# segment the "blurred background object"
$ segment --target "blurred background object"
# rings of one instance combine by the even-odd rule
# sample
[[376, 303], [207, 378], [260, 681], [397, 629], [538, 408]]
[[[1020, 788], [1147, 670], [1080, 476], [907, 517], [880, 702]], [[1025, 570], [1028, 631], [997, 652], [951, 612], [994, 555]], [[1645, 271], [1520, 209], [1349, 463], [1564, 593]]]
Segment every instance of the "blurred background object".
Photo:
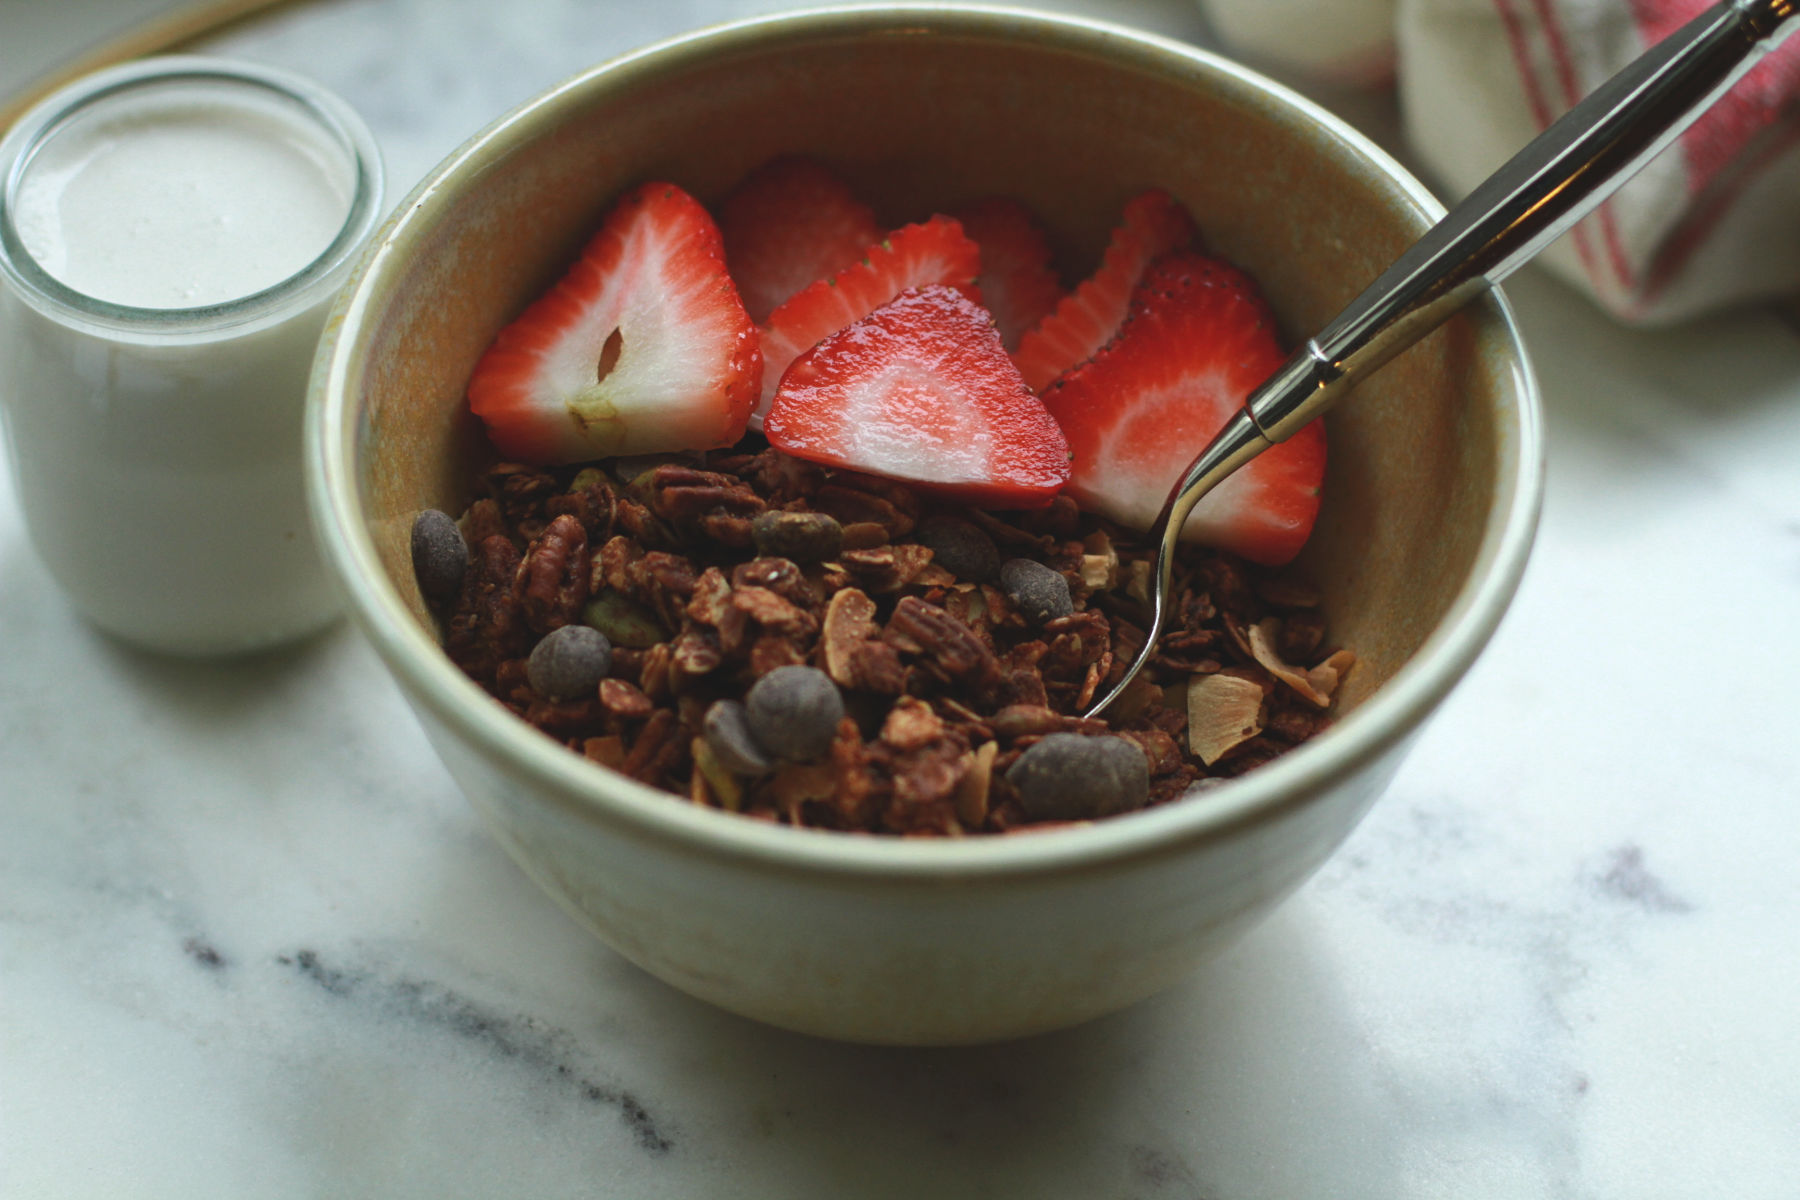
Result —
[[[1378, 89], [1397, 84], [1405, 154], [1448, 199], [1459, 198], [1596, 86], [1707, 6], [1706, 0], [1363, 0], [1321, 6], [1288, 0], [1203, 0], [1206, 15], [1231, 53], [1322, 84]], [[1542, 257], [1547, 268], [1626, 323], [1663, 326], [1736, 305], [1800, 295], [1800, 50], [1797, 39], [1774, 53], [1640, 176]]]

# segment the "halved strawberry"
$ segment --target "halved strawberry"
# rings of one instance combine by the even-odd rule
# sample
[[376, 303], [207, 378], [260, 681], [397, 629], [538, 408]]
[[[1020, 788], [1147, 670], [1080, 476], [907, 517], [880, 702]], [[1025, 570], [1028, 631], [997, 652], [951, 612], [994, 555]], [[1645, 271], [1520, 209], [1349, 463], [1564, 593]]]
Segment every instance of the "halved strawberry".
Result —
[[774, 158], [745, 177], [720, 204], [719, 217], [728, 265], [750, 317], [761, 323], [781, 303], [812, 282], [828, 277], [858, 261], [867, 247], [881, 238], [883, 230], [873, 214], [833, 172], [814, 160], [797, 155]]
[[1126, 314], [1133, 290], [1149, 263], [1164, 252], [1191, 244], [1197, 233], [1187, 209], [1159, 188], [1139, 194], [1125, 205], [1121, 224], [1114, 230], [1098, 271], [1060, 301], [1054, 311], [1021, 336], [1014, 357], [1029, 386], [1039, 391], [1067, 369], [1088, 360], [1114, 335]]
[[861, 319], [908, 288], [939, 284], [962, 287], [971, 291], [980, 266], [979, 248], [952, 218], [941, 216], [894, 231], [884, 240], [865, 248], [863, 260], [830, 278], [814, 282], [778, 307], [761, 330], [764, 365], [762, 399], [750, 423], [758, 429], [789, 363], [828, 336]]
[[[1069, 493], [1083, 506], [1140, 531], [1150, 525], [1182, 472], [1247, 398], [1284, 360], [1269, 309], [1249, 278], [1227, 263], [1180, 250], [1157, 260], [1133, 295], [1130, 312], [1117, 336], [1089, 361], [1068, 372], [1043, 392], [1045, 405], [1063, 428], [1075, 457]], [[1316, 421], [1239, 470], [1200, 502], [1184, 528], [1184, 536], [1268, 565], [1285, 563], [1300, 550], [1316, 518], [1325, 463], [1323, 424]]]
[[903, 480], [969, 503], [1006, 508], [1034, 507], [1049, 503], [1068, 477], [1069, 455], [1063, 435], [1012, 364], [985, 309], [953, 287], [929, 286], [907, 291], [803, 354], [787, 371], [763, 427], [772, 445], [798, 458]]
[[995, 196], [984, 199], [960, 209], [953, 214], [980, 248], [981, 268], [978, 284], [983, 303], [993, 315], [1004, 345], [1010, 350], [1017, 346], [1020, 336], [1053, 311], [1066, 292], [1050, 263], [1051, 250], [1043, 228], [1029, 208], [1015, 198]]
[[727, 274], [718, 229], [705, 209], [687, 193], [668, 183], [648, 183], [622, 197], [566, 276], [499, 334], [474, 368], [468, 387], [470, 405], [503, 455], [530, 463], [564, 463], [604, 456], [725, 447], [741, 438], [762, 374], [757, 332]]

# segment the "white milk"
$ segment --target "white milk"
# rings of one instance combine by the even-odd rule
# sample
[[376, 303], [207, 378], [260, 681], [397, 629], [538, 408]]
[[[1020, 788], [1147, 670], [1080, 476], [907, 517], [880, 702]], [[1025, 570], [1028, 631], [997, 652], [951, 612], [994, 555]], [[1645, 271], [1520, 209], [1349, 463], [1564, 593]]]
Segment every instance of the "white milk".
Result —
[[229, 653], [269, 645], [313, 630], [336, 614], [336, 596], [314, 547], [305, 506], [300, 457], [304, 387], [326, 310], [379, 211], [379, 169], [367, 131], [342, 104], [287, 76], [214, 59], [163, 59], [106, 72], [53, 97], [18, 125], [0, 149], [0, 169], [14, 170], [0, 206], [0, 392], [20, 499], [35, 545], [61, 587], [96, 624], [142, 645], [179, 653]]
[[57, 133], [34, 154], [17, 191], [14, 218], [25, 249], [49, 274], [80, 293], [115, 304], [167, 309], [222, 304], [267, 289], [300, 272], [328, 248], [348, 216], [355, 184], [353, 168], [324, 129], [256, 96], [224, 96], [183, 89], [93, 111]]

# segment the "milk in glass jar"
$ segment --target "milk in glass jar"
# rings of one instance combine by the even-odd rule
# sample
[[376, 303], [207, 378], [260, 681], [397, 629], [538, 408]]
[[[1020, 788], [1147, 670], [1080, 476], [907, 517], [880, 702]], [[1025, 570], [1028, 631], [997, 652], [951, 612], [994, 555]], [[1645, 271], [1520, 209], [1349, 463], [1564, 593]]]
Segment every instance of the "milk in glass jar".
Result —
[[381, 212], [382, 173], [372, 136], [350, 107], [316, 86], [285, 73], [216, 58], [154, 58], [90, 76], [42, 102], [0, 142], [0, 395], [14, 480], [34, 546], [73, 604], [99, 627], [147, 648], [185, 654], [229, 654], [269, 646], [311, 632], [335, 615], [337, 602], [309, 530], [301, 473], [302, 412], [309, 370], [327, 311]]

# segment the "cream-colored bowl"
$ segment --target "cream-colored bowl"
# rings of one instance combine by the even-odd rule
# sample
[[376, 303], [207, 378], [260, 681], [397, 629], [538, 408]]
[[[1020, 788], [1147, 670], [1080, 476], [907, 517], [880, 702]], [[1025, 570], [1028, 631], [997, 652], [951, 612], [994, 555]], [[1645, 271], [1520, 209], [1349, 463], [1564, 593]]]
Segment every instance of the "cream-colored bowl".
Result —
[[1061, 238], [1071, 273], [1090, 267], [1127, 196], [1155, 184], [1192, 209], [1211, 248], [1259, 277], [1291, 336], [1316, 329], [1429, 224], [1439, 210], [1427, 192], [1350, 127], [1262, 78], [1194, 48], [1101, 25], [1016, 11], [893, 7], [816, 12], [751, 21], [668, 42], [591, 70], [507, 115], [454, 154], [397, 209], [328, 323], [309, 408], [309, 483], [319, 534], [357, 619], [399, 682], [452, 774], [523, 869], [610, 946], [679, 989], [764, 1022], [831, 1037], [908, 1044], [977, 1042], [1058, 1028], [1120, 1008], [1171, 984], [1290, 894], [1338, 845], [1391, 777], [1417, 730], [1485, 644], [1514, 590], [1527, 555], [1542, 485], [1537, 406], [1523, 351], [1503, 301], [1489, 298], [1390, 366], [1332, 415], [1325, 514], [1305, 558], [1324, 589], [1335, 638], [1358, 652], [1336, 728], [1261, 770], [1203, 796], [1085, 827], [1003, 837], [923, 841], [793, 830], [698, 807], [591, 765], [512, 717], [446, 660], [411, 577], [407, 534], [418, 509], [462, 510], [477, 433], [463, 403], [468, 371], [493, 334], [560, 273], [621, 190], [652, 177], [676, 181], [708, 202], [776, 152], [807, 152], [831, 162], [893, 222], [993, 192], [1022, 196]]

